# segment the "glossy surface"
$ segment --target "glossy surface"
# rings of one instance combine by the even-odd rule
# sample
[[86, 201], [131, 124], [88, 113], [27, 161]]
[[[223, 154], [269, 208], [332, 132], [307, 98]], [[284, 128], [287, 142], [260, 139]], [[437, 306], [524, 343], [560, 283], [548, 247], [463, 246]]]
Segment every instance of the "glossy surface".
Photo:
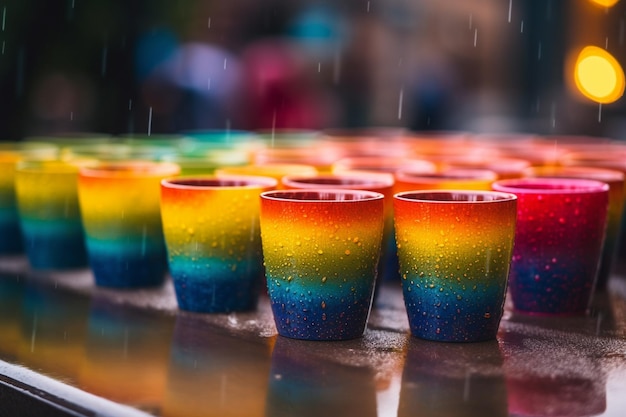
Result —
[[95, 287], [90, 272], [27, 274], [24, 259], [0, 259], [0, 264], [0, 360], [29, 369], [86, 392], [145, 411], [153, 416], [314, 416], [336, 414], [344, 416], [505, 416], [509, 415], [622, 417], [626, 404], [626, 278], [615, 275], [609, 283], [609, 292], [596, 294], [590, 316], [577, 317], [540, 317], [515, 313], [508, 302], [496, 341], [456, 344], [425, 341], [411, 336], [399, 286], [384, 283], [363, 337], [343, 342], [311, 342], [277, 337], [268, 298], [263, 294], [255, 312], [207, 315], [178, 311], [171, 280], [159, 288], [129, 292]]
[[394, 199], [397, 243], [404, 299], [412, 334], [423, 339], [452, 342], [471, 342], [495, 339], [502, 314], [515, 232], [516, 210], [516, 197], [510, 194], [487, 192], [440, 191], [436, 192], [410, 192], [395, 194]]
[[124, 287], [128, 288], [158, 285], [162, 283], [165, 277], [167, 263], [160, 211], [160, 180], [179, 174], [179, 168], [176, 164], [149, 162], [123, 162], [105, 164], [97, 167], [80, 169], [78, 185], [80, 206], [86, 237], [86, 242], [90, 265], [98, 285], [110, 287]]
[[379, 193], [349, 190], [322, 190], [295, 190], [267, 192], [261, 195], [261, 230], [268, 291], [279, 334], [292, 338], [314, 340], [338, 340], [359, 337], [363, 333], [371, 305], [381, 248], [384, 217], [384, 196]]
[[168, 263], [175, 287], [179, 307], [184, 310], [202, 312], [223, 312], [251, 310], [255, 308], [260, 288], [264, 278], [263, 273], [261, 238], [259, 225], [260, 193], [274, 188], [277, 182], [274, 178], [241, 176], [228, 179], [219, 179], [212, 177], [183, 177], [165, 180], [161, 184], [161, 211], [165, 238], [168, 254]]
[[517, 224], [514, 249], [509, 280], [510, 291], [515, 308], [523, 311], [541, 314], [584, 314], [590, 303], [596, 280], [605, 233], [608, 204], [608, 185], [597, 181], [573, 179], [527, 178], [516, 180], [505, 180], [494, 183], [494, 190], [513, 193], [518, 196]]

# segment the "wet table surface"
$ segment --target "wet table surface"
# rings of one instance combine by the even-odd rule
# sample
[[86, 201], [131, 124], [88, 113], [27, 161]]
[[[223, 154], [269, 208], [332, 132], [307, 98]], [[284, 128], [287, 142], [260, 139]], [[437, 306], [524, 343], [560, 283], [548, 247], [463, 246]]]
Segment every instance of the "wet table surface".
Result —
[[[626, 279], [617, 274], [610, 281], [608, 291], [596, 295], [591, 313], [584, 317], [540, 317], [516, 314], [507, 304], [497, 340], [482, 343], [456, 344], [429, 342], [410, 336], [399, 283], [382, 284], [364, 337], [344, 342], [308, 342], [277, 337], [267, 297], [262, 296], [256, 312], [214, 315], [178, 312], [171, 281], [154, 290], [124, 291], [96, 288], [89, 270], [66, 273], [33, 274], [21, 258], [0, 259], [0, 359], [6, 366], [0, 368], [26, 371], [25, 384], [42, 378], [124, 407], [126, 414], [165, 416], [496, 416], [626, 416]], [[99, 403], [82, 402], [80, 395], [69, 399], [88, 409], [98, 409]]]

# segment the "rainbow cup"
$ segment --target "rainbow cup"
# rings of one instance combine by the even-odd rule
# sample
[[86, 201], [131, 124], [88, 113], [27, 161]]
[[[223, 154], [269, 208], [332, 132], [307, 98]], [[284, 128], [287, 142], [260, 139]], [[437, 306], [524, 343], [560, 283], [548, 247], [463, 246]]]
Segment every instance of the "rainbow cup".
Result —
[[511, 194], [486, 191], [463, 191], [440, 190], [398, 193], [394, 197], [397, 244], [402, 278], [403, 295], [412, 334], [420, 338], [438, 341], [455, 342], [469, 342], [495, 339], [502, 316], [516, 223], [516, 196]]
[[90, 162], [87, 161], [68, 162], [57, 160], [25, 160], [17, 163], [15, 183], [21, 226], [26, 252], [30, 265], [34, 269], [67, 269], [87, 267], [87, 257], [84, 234], [78, 199], [77, 183], [79, 167]]
[[312, 190], [286, 190], [261, 193], [261, 228], [268, 292], [277, 329], [280, 335], [292, 338], [314, 340], [340, 340], [360, 337], [364, 332], [371, 306], [381, 248], [384, 218], [384, 195], [377, 192], [329, 189]]
[[320, 188], [349, 189], [371, 191], [380, 193], [385, 196], [385, 223], [383, 233], [383, 243], [378, 275], [381, 279], [377, 280], [378, 284], [382, 279], [399, 280], [398, 271], [398, 262], [393, 224], [393, 191], [394, 177], [391, 173], [363, 172], [345, 172], [333, 174], [320, 174], [313, 176], [287, 175], [281, 180], [285, 189], [315, 189]]
[[605, 183], [591, 180], [558, 178], [525, 178], [498, 181], [493, 184], [494, 190], [516, 194], [518, 198], [518, 218], [515, 245], [509, 282], [514, 309], [524, 312], [543, 314], [584, 314], [590, 306], [603, 245], [607, 218], [609, 186]]
[[622, 225], [622, 215], [624, 207], [624, 184], [625, 175], [621, 171], [590, 167], [576, 166], [545, 166], [541, 167], [531, 167], [524, 171], [525, 177], [576, 178], [594, 180], [604, 182], [609, 185], [609, 206], [607, 216], [607, 226], [605, 239], [596, 286], [596, 290], [605, 290], [607, 286], [613, 267], [616, 256], [619, 240], [619, 236]]
[[176, 164], [144, 161], [106, 162], [93, 167], [85, 167], [80, 170], [78, 185], [80, 206], [86, 235], [86, 245], [90, 263], [97, 286], [126, 288], [130, 288], [160, 285], [164, 280], [167, 267], [166, 252], [162, 228], [160, 208], [160, 180], [179, 174], [179, 168]]
[[43, 143], [35, 142], [22, 143], [18, 142], [9, 142], [0, 144], [0, 255], [11, 255], [23, 253], [24, 249], [20, 227], [15, 188], [15, 172], [16, 164], [25, 158], [44, 158], [48, 157], [52, 158], [56, 157], [58, 149], [55, 145]]
[[170, 271], [174, 284], [179, 307], [183, 310], [199, 312], [226, 312], [250, 310], [256, 308], [263, 273], [261, 241], [259, 222], [260, 193], [275, 188], [277, 180], [264, 177], [241, 176], [222, 179], [211, 177], [181, 177], [162, 180], [161, 185], [161, 210]]

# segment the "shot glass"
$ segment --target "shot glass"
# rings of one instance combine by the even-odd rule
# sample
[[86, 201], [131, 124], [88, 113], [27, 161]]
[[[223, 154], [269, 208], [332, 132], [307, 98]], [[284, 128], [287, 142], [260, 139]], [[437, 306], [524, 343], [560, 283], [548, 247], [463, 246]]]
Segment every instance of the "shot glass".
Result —
[[77, 184], [79, 168], [90, 163], [89, 161], [33, 160], [25, 160], [17, 163], [15, 182], [16, 192], [21, 228], [28, 260], [32, 269], [73, 269], [87, 266], [87, 257], [84, 233], [79, 205]]
[[498, 181], [493, 184], [494, 190], [516, 194], [518, 198], [518, 218], [514, 250], [509, 281], [509, 286], [514, 308], [518, 311], [539, 314], [580, 315], [586, 312], [591, 302], [604, 240], [608, 207], [608, 193], [609, 187], [606, 183], [592, 180], [557, 178], [525, 178]]
[[403, 294], [411, 331], [414, 336], [425, 339], [449, 342], [472, 342], [495, 339], [502, 316], [515, 231], [516, 217], [516, 197], [512, 194], [487, 191], [435, 190], [398, 193], [394, 197], [396, 232]]
[[210, 177], [182, 177], [166, 179], [161, 182], [161, 211], [170, 271], [173, 280], [179, 308], [183, 310], [212, 313], [252, 310], [256, 307], [263, 275], [261, 240], [259, 225], [260, 193], [275, 188], [277, 180], [265, 177], [242, 176], [225, 179]]
[[106, 287], [130, 288], [156, 286], [163, 283], [167, 268], [167, 260], [160, 213], [160, 180], [179, 174], [178, 164], [143, 161], [126, 161], [102, 163], [94, 167], [80, 168], [78, 181], [79, 201], [86, 238], [86, 244], [89, 262], [95, 278], [96, 285]]
[[612, 271], [617, 251], [619, 241], [620, 231], [622, 227], [622, 215], [624, 207], [624, 194], [625, 176], [623, 172], [614, 170], [590, 167], [576, 166], [555, 166], [551, 167], [530, 167], [523, 172], [526, 177], [576, 178], [594, 180], [604, 182], [609, 185], [609, 206], [607, 216], [607, 225], [605, 238], [596, 286], [596, 290], [605, 290]]
[[381, 247], [384, 218], [384, 195], [376, 192], [330, 189], [292, 190], [270, 191], [261, 194], [261, 231], [268, 292], [278, 334], [291, 338], [313, 340], [342, 340], [360, 337], [364, 332], [371, 307]]
[[55, 145], [51, 144], [36, 142], [20, 143], [22, 142], [9, 142], [0, 144], [0, 255], [14, 255], [24, 253], [24, 248], [20, 225], [15, 188], [15, 172], [16, 164], [25, 158], [52, 158], [56, 157], [58, 149]]

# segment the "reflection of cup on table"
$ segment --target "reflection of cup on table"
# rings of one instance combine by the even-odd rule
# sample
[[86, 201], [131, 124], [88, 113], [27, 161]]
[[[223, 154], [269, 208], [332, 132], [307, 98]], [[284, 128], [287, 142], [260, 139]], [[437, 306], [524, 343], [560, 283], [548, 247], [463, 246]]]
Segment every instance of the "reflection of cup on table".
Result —
[[622, 214], [624, 206], [624, 173], [620, 171], [600, 168], [577, 166], [554, 166], [552, 167], [533, 167], [529, 168], [524, 172], [525, 176], [530, 177], [575, 178], [594, 180], [604, 182], [609, 185], [609, 203], [606, 234], [604, 243], [596, 287], [599, 290], [605, 290], [608, 283], [616, 255], [622, 221]]
[[502, 314], [515, 229], [516, 213], [516, 197], [511, 194], [482, 191], [458, 191], [440, 190], [398, 193], [394, 197], [396, 232], [404, 298], [412, 334], [418, 337], [431, 340], [465, 342], [495, 339]]
[[508, 417], [506, 381], [502, 369], [504, 359], [497, 340], [474, 343], [440, 343], [411, 338], [408, 344], [402, 379], [397, 417], [419, 416], [424, 417], [441, 417], [445, 416], [466, 417], [480, 416], [499, 417]]
[[218, 327], [207, 321], [203, 315], [197, 314], [178, 315], [176, 319], [170, 352], [165, 395], [159, 415], [165, 417], [193, 416], [212, 417], [265, 417], [265, 406], [269, 382], [268, 377], [271, 361], [271, 347], [275, 338], [258, 337], [255, 333], [252, 338], [240, 333], [235, 336], [225, 329]]
[[203, 312], [224, 312], [250, 310], [256, 307], [259, 291], [259, 285], [263, 276], [262, 254], [259, 225], [260, 193], [274, 188], [277, 182], [274, 178], [245, 176], [220, 179], [213, 177], [182, 177], [163, 180], [161, 184], [161, 210], [170, 270], [175, 288], [179, 307], [184, 310]]
[[87, 258], [84, 234], [78, 199], [77, 181], [79, 168], [89, 162], [85, 161], [66, 162], [58, 160], [25, 160], [18, 163], [16, 170], [16, 194], [19, 210], [21, 227], [27, 256], [31, 267], [35, 269], [60, 269], [87, 267]]
[[367, 366], [353, 366], [340, 362], [348, 354], [347, 349], [336, 348], [334, 344], [314, 344], [304, 341], [278, 337], [272, 352], [265, 415], [275, 417], [316, 417], [322, 415], [372, 417], [379, 415], [377, 411], [376, 391], [377, 387], [374, 369]]
[[85, 167], [80, 170], [78, 183], [80, 207], [86, 236], [86, 242], [90, 265], [94, 273], [96, 284], [100, 286], [129, 288], [160, 285], [164, 280], [167, 267], [166, 252], [162, 228], [160, 208], [160, 180], [176, 175], [179, 171], [179, 166], [169, 163], [128, 161], [116, 163], [103, 163], [93, 167]]
[[371, 306], [381, 248], [384, 217], [384, 197], [381, 193], [353, 190], [319, 189], [315, 190], [294, 190], [272, 191], [261, 194], [261, 230], [268, 291], [275, 321], [279, 334], [292, 338], [318, 340], [334, 340], [355, 338], [363, 335]]
[[597, 274], [605, 233], [608, 203], [608, 185], [602, 182], [590, 180], [557, 178], [527, 178], [498, 181], [492, 185], [495, 190], [518, 195], [518, 217], [514, 250], [509, 281], [509, 287], [515, 309], [531, 313], [550, 314], [584, 314], [590, 305]]

